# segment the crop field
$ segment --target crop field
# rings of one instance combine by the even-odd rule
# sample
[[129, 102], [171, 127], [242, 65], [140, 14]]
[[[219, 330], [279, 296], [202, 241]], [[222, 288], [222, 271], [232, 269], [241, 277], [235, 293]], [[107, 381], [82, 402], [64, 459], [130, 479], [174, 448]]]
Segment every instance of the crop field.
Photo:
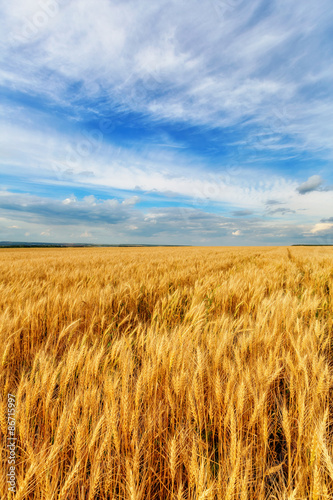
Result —
[[[117, 248], [0, 249], [0, 427], [1, 441], [0, 498], [55, 500], [167, 500], [195, 500], [333, 499], [333, 386], [332, 371], [333, 347], [333, 249], [324, 247]], [[10, 470], [15, 472], [15, 485], [13, 493], [7, 489]], [[11, 449], [6, 445], [11, 431], [16, 443]], [[8, 407], [15, 422], [9, 426]]]

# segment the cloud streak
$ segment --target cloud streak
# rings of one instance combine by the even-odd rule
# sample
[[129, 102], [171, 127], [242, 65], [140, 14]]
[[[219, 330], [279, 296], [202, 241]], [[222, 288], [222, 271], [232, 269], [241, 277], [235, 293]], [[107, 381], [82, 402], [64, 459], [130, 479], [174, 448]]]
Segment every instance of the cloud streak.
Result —
[[[120, 236], [134, 233], [162, 237], [167, 241], [175, 226], [165, 220], [166, 210], [171, 209], [173, 220], [177, 220], [174, 204], [184, 209], [187, 235], [197, 234], [197, 242], [205, 225], [199, 222], [201, 212], [239, 220], [239, 227], [231, 225], [225, 237], [249, 238], [246, 227], [258, 218], [272, 227], [266, 238], [287, 242], [289, 223], [311, 239], [322, 230], [310, 231], [332, 215], [331, 199], [333, 147], [331, 137], [333, 122], [333, 55], [331, 50], [333, 14], [329, 0], [320, 0], [314, 9], [311, 0], [254, 2], [212, 0], [208, 3], [162, 0], [158, 2], [71, 0], [17, 0], [0, 6], [0, 47], [1, 51], [0, 90], [2, 97], [0, 128], [0, 167], [3, 189], [21, 191], [14, 200], [5, 190], [1, 197], [1, 210], [31, 224], [33, 220], [68, 226], [76, 222], [118, 227]], [[83, 227], [78, 235], [93, 234], [90, 228]], [[138, 198], [150, 211], [140, 212]], [[49, 237], [48, 227], [40, 227], [43, 237]], [[111, 201], [111, 190], [117, 200], [127, 198], [125, 203]], [[62, 199], [56, 197], [61, 189], [65, 193]], [[288, 229], [276, 230], [276, 223]], [[98, 198], [103, 190], [105, 200]], [[206, 238], [217, 238], [214, 232]], [[89, 198], [79, 195], [84, 190]]]
[[[311, 107], [305, 105], [310, 87], [323, 86], [328, 91], [332, 78], [329, 68], [333, 61], [327, 57], [324, 72], [317, 50], [319, 40], [326, 41], [324, 34], [330, 23], [330, 3], [322, 0], [314, 10], [310, 2], [271, 2], [266, 11], [261, 1], [257, 0], [250, 5], [243, 2], [225, 11], [217, 23], [216, 14], [217, 0], [204, 7], [196, 2], [189, 8], [187, 3], [162, 1], [156, 6], [145, 0], [139, 9], [133, 0], [121, 3], [102, 0], [96, 5], [89, 0], [61, 2], [54, 1], [49, 3], [17, 1], [14, 8], [8, 5], [4, 9], [2, 46], [6, 48], [7, 62], [1, 80], [8, 85], [13, 82], [24, 91], [45, 93], [61, 104], [68, 103], [76, 110], [80, 110], [82, 97], [103, 98], [103, 107], [94, 105], [94, 112], [105, 113], [105, 105], [146, 114], [150, 119], [167, 121], [172, 120], [212, 126], [229, 126], [248, 120], [270, 129], [277, 134], [276, 140], [287, 134], [292, 136], [292, 145], [296, 146], [302, 143], [314, 148], [329, 146], [325, 123], [315, 129], [324, 115], [331, 122], [332, 113], [330, 96], [322, 92], [322, 99], [313, 98]], [[18, 59], [16, 68], [7, 61], [15, 49]], [[265, 148], [276, 148], [278, 144], [266, 143]], [[30, 62], [24, 56], [28, 49], [31, 55]], [[75, 94], [69, 91], [75, 81], [76, 85]], [[28, 36], [28, 25], [34, 26]], [[248, 134], [246, 139], [251, 142], [252, 136]]]

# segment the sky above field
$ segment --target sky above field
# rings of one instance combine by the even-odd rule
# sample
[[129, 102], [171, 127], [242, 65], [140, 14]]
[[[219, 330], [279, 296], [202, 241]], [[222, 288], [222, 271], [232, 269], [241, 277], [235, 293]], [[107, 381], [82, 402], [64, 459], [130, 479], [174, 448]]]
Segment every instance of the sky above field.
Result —
[[152, 1], [116, 0], [0, 0], [0, 240], [115, 244], [120, 243], [213, 245], [281, 245], [297, 243], [333, 244], [333, 12], [331, 0], [263, 0]]

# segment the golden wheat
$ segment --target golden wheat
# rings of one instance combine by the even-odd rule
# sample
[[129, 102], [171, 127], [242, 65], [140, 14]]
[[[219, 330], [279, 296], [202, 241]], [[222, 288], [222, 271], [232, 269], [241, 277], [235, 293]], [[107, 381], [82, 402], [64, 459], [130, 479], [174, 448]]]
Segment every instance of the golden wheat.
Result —
[[[100, 499], [189, 500], [333, 498], [332, 396], [333, 254], [330, 248], [266, 248], [186, 248], [2, 249], [0, 253], [0, 412], [1, 446], [0, 499], [52, 500]], [[16, 395], [16, 496], [8, 492], [7, 393]]]

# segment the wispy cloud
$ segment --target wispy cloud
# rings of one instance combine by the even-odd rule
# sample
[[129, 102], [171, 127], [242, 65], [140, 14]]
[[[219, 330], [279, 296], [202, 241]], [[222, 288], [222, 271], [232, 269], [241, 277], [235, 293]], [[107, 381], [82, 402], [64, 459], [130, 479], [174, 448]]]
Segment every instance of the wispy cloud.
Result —
[[[17, 64], [13, 66], [8, 60], [2, 75], [2, 81], [24, 91], [45, 93], [60, 103], [67, 103], [78, 110], [83, 103], [79, 98], [103, 98], [102, 106], [95, 101], [94, 111], [104, 113], [106, 101], [108, 106], [117, 105], [123, 109], [145, 113], [155, 120], [176, 120], [216, 126], [227, 126], [249, 119], [277, 133], [294, 135], [292, 144], [296, 145], [301, 141], [318, 148], [318, 141], [325, 147], [327, 123], [310, 131], [311, 123], [317, 125], [324, 115], [331, 121], [331, 101], [327, 93], [332, 82], [332, 74], [327, 68], [333, 61], [325, 56], [325, 72], [317, 49], [319, 41], [330, 43], [324, 34], [330, 25], [330, 5], [328, 0], [323, 0], [313, 9], [310, 1], [270, 3], [266, 8], [257, 0], [250, 5], [243, 2], [226, 12], [217, 23], [213, 2], [204, 7], [197, 2], [190, 6], [184, 2], [171, 3], [163, 1], [156, 5], [144, 0], [139, 6], [133, 0], [121, 3], [102, 0], [97, 5], [88, 0], [63, 2], [59, 0], [52, 1], [54, 13], [47, 14], [42, 2], [22, 0], [4, 8], [2, 26], [2, 44], [8, 57], [15, 51]], [[310, 88], [313, 89], [311, 107], [306, 105]], [[326, 90], [316, 97], [315, 90], [318, 85]], [[75, 92], [69, 91], [72, 83], [76, 82]], [[29, 50], [29, 61], [24, 55]], [[264, 146], [276, 148], [275, 144]]]
[[[310, 0], [234, 2], [170, 2], [87, 0], [18, 0], [1, 4], [0, 29], [1, 71], [0, 167], [3, 187], [32, 194], [2, 195], [0, 209], [31, 225], [37, 219], [42, 237], [53, 237], [54, 231], [46, 223], [70, 225], [75, 221], [113, 225], [126, 233], [145, 234], [138, 210], [139, 201], [150, 207], [152, 211], [144, 214], [152, 233], [166, 240], [175, 227], [165, 220], [166, 208], [171, 202], [196, 211], [196, 220], [186, 219], [187, 235], [201, 231], [200, 212], [241, 219], [241, 227], [230, 226], [225, 236], [249, 237], [246, 228], [256, 216], [272, 226], [293, 224], [299, 233], [313, 236], [321, 231], [310, 231], [332, 215], [332, 189], [333, 63], [331, 26], [333, 14], [329, 0], [322, 0], [314, 7]], [[98, 199], [101, 190], [128, 193], [124, 203]], [[290, 236], [288, 227], [278, 232], [281, 242]], [[44, 186], [44, 199], [31, 189], [37, 185]], [[67, 192], [61, 200], [53, 192], [54, 186]], [[88, 233], [95, 237], [90, 227], [83, 226], [78, 236]], [[84, 188], [90, 194], [87, 199], [77, 193]], [[164, 209], [162, 218], [154, 210]]]

